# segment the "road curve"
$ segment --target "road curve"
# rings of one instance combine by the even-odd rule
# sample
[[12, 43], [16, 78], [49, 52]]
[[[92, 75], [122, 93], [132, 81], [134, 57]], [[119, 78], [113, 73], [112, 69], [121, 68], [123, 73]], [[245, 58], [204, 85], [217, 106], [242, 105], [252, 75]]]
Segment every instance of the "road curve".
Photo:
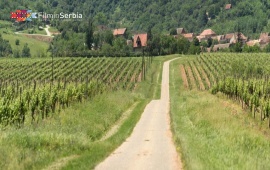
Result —
[[98, 170], [177, 170], [182, 169], [182, 165], [172, 140], [172, 134], [170, 128], [170, 118], [169, 111], [170, 107], [169, 90], [169, 65], [171, 60], [164, 63], [163, 68], [162, 80], [161, 95], [161, 100], [152, 100], [146, 107], [139, 121], [135, 127], [130, 137], [118, 148], [104, 161], [98, 165], [95, 169]]

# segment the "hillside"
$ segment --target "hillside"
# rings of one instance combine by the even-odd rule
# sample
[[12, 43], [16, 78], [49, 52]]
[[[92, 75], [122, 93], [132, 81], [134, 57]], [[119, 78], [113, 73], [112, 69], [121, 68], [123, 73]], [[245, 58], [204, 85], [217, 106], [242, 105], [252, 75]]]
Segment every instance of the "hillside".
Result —
[[[126, 27], [136, 31], [146, 31], [150, 26], [154, 32], [166, 31], [166, 32], [175, 27], [183, 27], [190, 32], [201, 32], [205, 27], [210, 27], [218, 33], [232, 32], [237, 30], [239, 24], [239, 29], [245, 34], [251, 35], [265, 31], [270, 28], [270, 24], [268, 24], [268, 20], [270, 13], [269, 9], [270, 5], [270, 1], [266, 0], [242, 0], [238, 1], [234, 0], [197, 0], [193, 1], [187, 0], [161, 0], [157, 1], [151, 0], [138, 1], [116, 0], [102, 0], [98, 1], [82, 0], [76, 0], [72, 1], [68, 0], [50, 1], [41, 0], [37, 1], [26, 0], [22, 3], [9, 1], [0, 1], [0, 19], [9, 19], [9, 13], [14, 10], [26, 8], [34, 11], [59, 12], [81, 12], [85, 18], [91, 17], [95, 17], [96, 24], [102, 24], [107, 25], [112, 28], [117, 27]], [[228, 10], [225, 10], [225, 4], [232, 3], [232, 8]]]

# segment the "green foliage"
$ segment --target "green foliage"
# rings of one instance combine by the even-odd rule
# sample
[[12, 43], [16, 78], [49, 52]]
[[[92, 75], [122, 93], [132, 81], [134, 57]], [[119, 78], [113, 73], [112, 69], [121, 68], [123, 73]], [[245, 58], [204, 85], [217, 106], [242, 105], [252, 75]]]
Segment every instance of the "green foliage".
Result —
[[170, 35], [177, 35], [177, 31], [176, 28], [172, 28], [171, 30], [170, 28]]
[[[74, 22], [52, 21], [53, 25], [58, 27], [61, 32], [62, 29], [73, 28], [79, 32], [83, 32], [86, 27], [82, 26], [87, 23], [88, 18], [93, 18], [96, 25], [107, 25], [111, 28], [120, 27], [128, 27], [136, 31], [141, 30], [146, 31], [150, 26], [155, 33], [164, 31], [168, 32], [172, 28], [183, 27], [190, 32], [194, 32], [198, 33], [205, 28], [211, 27], [219, 34], [223, 34], [229, 32], [236, 32], [238, 23], [243, 33], [249, 35], [256, 35], [261, 32], [265, 31], [269, 28], [268, 19], [270, 15], [269, 8], [269, 2], [266, 0], [246, 0], [234, 1], [222, 0], [218, 1], [214, 0], [194, 1], [191, 2], [186, 0], [158, 1], [149, 0], [137, 2], [130, 2], [128, 3], [124, 0], [114, 1], [110, 2], [106, 0], [95, 1], [85, 0], [77, 0], [71, 1], [67, 0], [49, 1], [44, 2], [42, 1], [33, 1], [27, 0], [22, 3], [18, 1], [0, 1], [0, 19], [5, 20], [10, 20], [10, 12], [16, 9], [31, 9], [39, 12], [46, 11], [46, 13], [62, 12], [64, 11], [68, 13], [77, 12], [84, 14], [84, 22]], [[226, 11], [224, 8], [226, 3], [232, 3], [232, 9]], [[209, 16], [212, 20], [207, 20]]]
[[0, 35], [0, 57], [4, 57], [9, 56], [12, 54], [12, 49], [10, 44], [8, 40], [3, 39], [1, 33]]
[[90, 18], [88, 21], [88, 28], [87, 26], [85, 37], [86, 35], [85, 41], [86, 39], [86, 44], [89, 50], [93, 49], [92, 48], [93, 40], [94, 39], [93, 36], [93, 28], [94, 30], [93, 26], [93, 22]]
[[232, 52], [237, 52], [238, 53], [242, 52], [242, 46], [240, 42], [235, 43], [237, 44], [233, 44], [230, 48]]
[[201, 51], [200, 46], [196, 46], [193, 44], [192, 43], [189, 49], [189, 54], [199, 54]]
[[15, 41], [15, 45], [18, 45], [16, 46], [20, 45], [20, 40], [16, 39]]
[[257, 45], [251, 46], [244, 45], [244, 46], [242, 51], [248, 53], [256, 53], [261, 52], [260, 46]]
[[15, 49], [13, 53], [13, 57], [16, 58], [17, 58], [21, 57], [21, 53], [19, 49]]
[[205, 27], [205, 26], [207, 23], [208, 22], [208, 18], [206, 14], [206, 10], [201, 10], [201, 11], [198, 17], [198, 24], [199, 28], [201, 28]]
[[208, 48], [211, 47], [213, 43], [213, 39], [212, 38], [208, 38], [207, 41], [207, 46]]
[[190, 44], [190, 43], [186, 38], [182, 37], [180, 37], [179, 39], [178, 37], [177, 44], [177, 49], [178, 47], [177, 52], [180, 54], [187, 54], [189, 50]]
[[264, 49], [265, 52], [269, 53], [270, 51], [270, 42]]
[[22, 51], [22, 57], [31, 57], [30, 48], [29, 48], [27, 43], [26, 43], [23, 48]]

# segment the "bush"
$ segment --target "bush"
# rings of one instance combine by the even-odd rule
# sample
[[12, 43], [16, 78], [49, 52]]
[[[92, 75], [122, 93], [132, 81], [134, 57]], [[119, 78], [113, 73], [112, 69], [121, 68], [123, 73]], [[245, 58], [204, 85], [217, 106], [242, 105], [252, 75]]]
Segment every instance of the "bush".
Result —
[[15, 43], [16, 45], [20, 45], [20, 40], [16, 39]]

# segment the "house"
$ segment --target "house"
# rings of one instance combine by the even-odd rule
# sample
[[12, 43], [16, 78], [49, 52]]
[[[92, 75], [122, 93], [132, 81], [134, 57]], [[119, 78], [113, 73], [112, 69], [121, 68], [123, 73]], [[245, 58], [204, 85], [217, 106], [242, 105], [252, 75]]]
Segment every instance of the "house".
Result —
[[235, 43], [238, 41], [238, 37], [239, 35], [241, 39], [243, 44], [247, 42], [248, 40], [248, 38], [242, 33], [241, 32], [239, 33], [235, 32], [237, 33], [230, 33], [225, 35], [225, 38], [226, 42], [230, 43], [230, 44]]
[[208, 38], [199, 36], [196, 36], [196, 38], [200, 41], [198, 42], [207, 41]]
[[270, 34], [268, 33], [261, 33], [260, 36], [259, 40], [261, 40], [261, 42], [259, 43], [264, 44], [268, 44], [270, 41]]
[[225, 6], [225, 10], [228, 10], [232, 8], [232, 5], [230, 4], [226, 4]]
[[215, 52], [218, 51], [222, 49], [227, 49], [232, 45], [229, 43], [225, 43], [227, 44], [220, 44], [214, 45], [213, 49], [211, 49]]
[[225, 35], [225, 39], [227, 43], [235, 43], [236, 38], [234, 33], [230, 33]]
[[186, 34], [186, 32], [184, 28], [177, 28], [177, 35], [184, 34]]
[[113, 35], [117, 37], [122, 37], [120, 36], [125, 37], [126, 35], [126, 30], [128, 29], [124, 28], [118, 28], [120, 29], [116, 29], [113, 31]]
[[216, 40], [220, 43], [225, 41], [225, 35], [218, 35], [211, 38], [214, 40]]
[[195, 37], [194, 33], [187, 33], [182, 35], [187, 39], [188, 39], [189, 42], [192, 42], [194, 37]]
[[216, 35], [216, 34], [213, 30], [209, 29], [204, 30], [201, 34], [200, 33], [198, 40], [199, 38], [202, 39], [207, 38], [205, 39], [210, 38], [217, 36]]
[[261, 40], [251, 40], [247, 42], [246, 41], [247, 46], [252, 46], [256, 45], [260, 46]]
[[183, 33], [185, 34], [177, 35], [173, 35], [174, 38], [178, 39], [180, 37], [184, 37], [185, 38], [190, 42], [192, 42], [194, 37], [195, 37], [194, 33]]
[[147, 34], [145, 33], [141, 34], [138, 34], [134, 35], [133, 42], [133, 48], [135, 52], [143, 52], [144, 47], [148, 46], [147, 45]]

